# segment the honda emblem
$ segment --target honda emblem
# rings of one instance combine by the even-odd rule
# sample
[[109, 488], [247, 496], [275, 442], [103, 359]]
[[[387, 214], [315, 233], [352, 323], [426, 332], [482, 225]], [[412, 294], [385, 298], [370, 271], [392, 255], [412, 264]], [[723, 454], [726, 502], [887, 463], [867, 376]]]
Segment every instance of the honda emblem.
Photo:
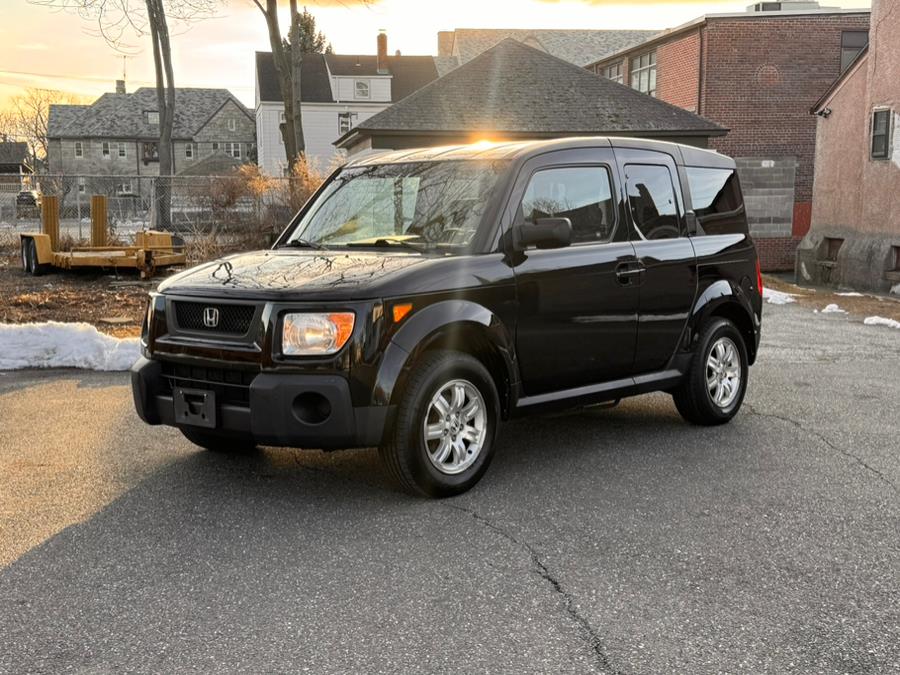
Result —
[[203, 313], [203, 322], [206, 327], [211, 328], [216, 328], [219, 323], [219, 310], [214, 307], [205, 307]]

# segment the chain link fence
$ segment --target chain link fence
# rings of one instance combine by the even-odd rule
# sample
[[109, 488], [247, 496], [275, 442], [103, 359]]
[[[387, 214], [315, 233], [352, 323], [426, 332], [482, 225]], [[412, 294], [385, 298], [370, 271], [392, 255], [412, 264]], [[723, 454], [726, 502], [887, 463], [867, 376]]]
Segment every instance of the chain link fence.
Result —
[[194, 260], [205, 259], [229, 250], [267, 246], [321, 182], [321, 176], [303, 172], [294, 177], [269, 177], [260, 173], [257, 167], [249, 164], [232, 174], [223, 176], [162, 176], [59, 175], [45, 174], [31, 176], [26, 184], [0, 182], [0, 238], [5, 233], [7, 239], [17, 238], [16, 232], [41, 230], [41, 195], [57, 195], [60, 203], [60, 238], [72, 245], [85, 242], [90, 236], [90, 204], [92, 195], [107, 196], [110, 241], [128, 244], [136, 232], [146, 229], [169, 230], [183, 237], [190, 247], [198, 248]]

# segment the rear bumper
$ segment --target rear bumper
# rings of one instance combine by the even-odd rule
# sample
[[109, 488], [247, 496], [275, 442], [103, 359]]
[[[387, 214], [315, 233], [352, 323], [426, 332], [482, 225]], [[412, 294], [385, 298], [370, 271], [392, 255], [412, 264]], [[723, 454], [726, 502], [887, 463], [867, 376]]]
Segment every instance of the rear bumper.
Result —
[[[387, 406], [353, 407], [347, 380], [333, 375], [284, 374], [260, 373], [254, 377], [249, 387], [249, 404], [218, 403], [216, 425], [218, 430], [252, 436], [257, 443], [269, 445], [329, 449], [380, 446], [392, 409]], [[134, 403], [139, 416], [148, 424], [177, 426], [172, 390], [162, 372], [162, 363], [142, 357], [132, 368], [131, 375]], [[306, 402], [317, 401], [316, 414], [311, 416]]]

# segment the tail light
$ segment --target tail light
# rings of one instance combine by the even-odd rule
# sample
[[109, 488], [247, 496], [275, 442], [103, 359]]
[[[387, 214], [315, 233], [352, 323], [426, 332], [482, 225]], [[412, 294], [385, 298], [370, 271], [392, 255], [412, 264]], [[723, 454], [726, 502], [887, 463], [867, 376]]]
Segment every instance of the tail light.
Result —
[[763, 293], [763, 279], [762, 279], [760, 263], [759, 258], [757, 258], [756, 264], [757, 282], [758, 292], [762, 297]]

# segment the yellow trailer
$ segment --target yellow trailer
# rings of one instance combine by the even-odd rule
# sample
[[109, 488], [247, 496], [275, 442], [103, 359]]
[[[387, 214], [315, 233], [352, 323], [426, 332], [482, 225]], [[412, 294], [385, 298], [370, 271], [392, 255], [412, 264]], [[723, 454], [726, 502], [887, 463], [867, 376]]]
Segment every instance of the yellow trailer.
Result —
[[157, 268], [184, 264], [186, 260], [183, 243], [177, 242], [171, 233], [149, 230], [136, 233], [134, 244], [130, 246], [107, 246], [107, 197], [95, 194], [91, 199], [91, 246], [74, 248], [70, 251], [59, 251], [59, 201], [57, 196], [42, 196], [42, 233], [20, 233], [22, 267], [25, 272], [37, 276], [51, 268], [70, 269], [83, 267], [128, 268], [139, 270], [142, 278], [150, 278]]

